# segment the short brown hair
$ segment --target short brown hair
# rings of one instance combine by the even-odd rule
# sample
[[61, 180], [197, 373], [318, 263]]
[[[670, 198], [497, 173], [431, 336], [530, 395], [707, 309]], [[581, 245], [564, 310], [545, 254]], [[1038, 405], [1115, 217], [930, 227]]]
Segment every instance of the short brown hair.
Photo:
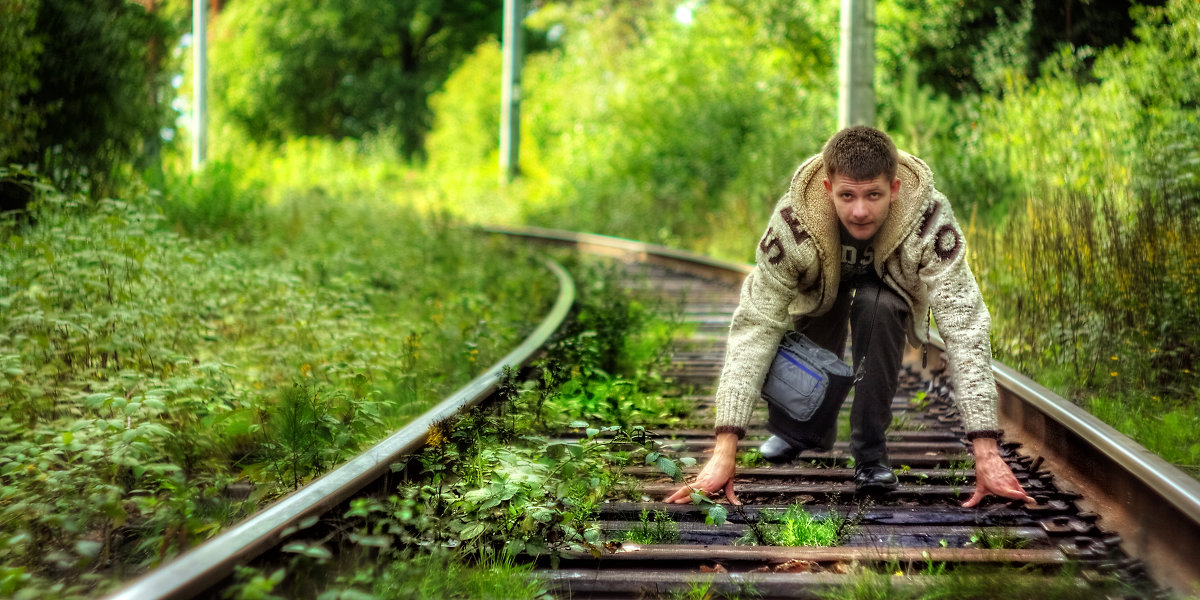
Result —
[[886, 175], [889, 183], [895, 179], [899, 159], [897, 149], [890, 137], [885, 133], [872, 127], [859, 125], [843, 129], [832, 136], [825, 144], [822, 154], [827, 179], [832, 180], [835, 175], [840, 174], [847, 178], [858, 181], [872, 180], [881, 175]]

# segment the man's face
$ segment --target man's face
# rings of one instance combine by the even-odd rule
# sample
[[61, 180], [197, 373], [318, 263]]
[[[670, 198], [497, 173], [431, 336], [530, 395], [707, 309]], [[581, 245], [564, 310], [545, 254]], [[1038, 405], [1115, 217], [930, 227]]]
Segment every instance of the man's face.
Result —
[[839, 220], [853, 238], [860, 240], [868, 240], [874, 236], [887, 218], [891, 202], [897, 196], [900, 186], [900, 180], [896, 179], [889, 183], [886, 174], [870, 180], [854, 180], [837, 173], [831, 180], [825, 179], [824, 185], [836, 210]]

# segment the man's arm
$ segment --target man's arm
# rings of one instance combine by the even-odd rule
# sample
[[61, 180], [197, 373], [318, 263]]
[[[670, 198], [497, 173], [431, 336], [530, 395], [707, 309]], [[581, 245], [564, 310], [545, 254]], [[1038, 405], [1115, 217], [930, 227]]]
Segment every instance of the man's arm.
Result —
[[683, 486], [667, 498], [667, 502], [687, 502], [693, 490], [708, 493], [724, 490], [731, 502], [736, 502], [732, 481], [735, 472], [736, 442], [742, 437], [755, 403], [760, 399], [762, 384], [782, 336], [789, 326], [788, 307], [797, 295], [799, 285], [814, 283], [819, 269], [814, 242], [803, 232], [796, 229], [793, 210], [786, 194], [777, 205], [767, 229], [758, 247], [756, 268], [748, 275], [742, 287], [738, 307], [734, 312], [728, 337], [725, 361], [716, 393], [716, 422], [717, 442], [713, 454], [694, 483]]
[[971, 498], [963, 503], [963, 507], [974, 507], [989, 494], [993, 494], [1011, 499], [1030, 502], [1034, 500], [1026, 494], [1006, 462], [1000, 457], [997, 439], [984, 437], [975, 439], [973, 443], [973, 451], [975, 458], [976, 488]]
[[935, 192], [935, 204], [922, 232], [926, 236], [920, 276], [929, 291], [930, 307], [946, 344], [951, 374], [955, 383], [956, 401], [975, 456], [976, 468], [976, 491], [963, 506], [972, 508], [990, 493], [1015, 500], [1031, 501], [999, 453], [996, 386], [991, 369], [990, 316], [967, 262], [965, 241], [946, 199]]
[[691, 503], [690, 495], [694, 490], [706, 495], [723, 491], [731, 504], [741, 504], [736, 497], [733, 480], [736, 468], [736, 454], [739, 437], [736, 433], [719, 433], [717, 437], [713, 454], [693, 484], [686, 484], [665, 499], [665, 503]]

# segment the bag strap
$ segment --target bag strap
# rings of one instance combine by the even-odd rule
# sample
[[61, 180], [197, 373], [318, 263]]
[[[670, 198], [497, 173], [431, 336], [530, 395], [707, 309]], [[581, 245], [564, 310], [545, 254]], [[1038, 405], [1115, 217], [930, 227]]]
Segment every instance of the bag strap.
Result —
[[[872, 326], [869, 334], [867, 343], [864, 347], [861, 359], [855, 369], [855, 375], [851, 385], [856, 387], [859, 381], [863, 378], [865, 370], [865, 364], [869, 348], [872, 342], [875, 328], [874, 324], [878, 311], [878, 301], [881, 290], [881, 286], [885, 285], [881, 280], [876, 287], [876, 291], [873, 314], [871, 320]], [[852, 300], [851, 315], [854, 314], [854, 305], [857, 301], [858, 291], [858, 287], [854, 291], [854, 299]]]

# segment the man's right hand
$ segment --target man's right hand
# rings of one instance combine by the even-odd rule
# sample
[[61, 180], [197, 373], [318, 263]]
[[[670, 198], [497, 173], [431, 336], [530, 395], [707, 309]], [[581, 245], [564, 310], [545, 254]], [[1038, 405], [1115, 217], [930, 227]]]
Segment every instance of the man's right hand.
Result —
[[712, 456], [693, 483], [684, 485], [663, 501], [667, 503], [691, 503], [690, 495], [694, 490], [707, 496], [723, 491], [731, 504], [741, 504], [736, 497], [733, 480], [736, 469], [736, 456], [738, 437], [735, 433], [720, 433], [717, 437]]

